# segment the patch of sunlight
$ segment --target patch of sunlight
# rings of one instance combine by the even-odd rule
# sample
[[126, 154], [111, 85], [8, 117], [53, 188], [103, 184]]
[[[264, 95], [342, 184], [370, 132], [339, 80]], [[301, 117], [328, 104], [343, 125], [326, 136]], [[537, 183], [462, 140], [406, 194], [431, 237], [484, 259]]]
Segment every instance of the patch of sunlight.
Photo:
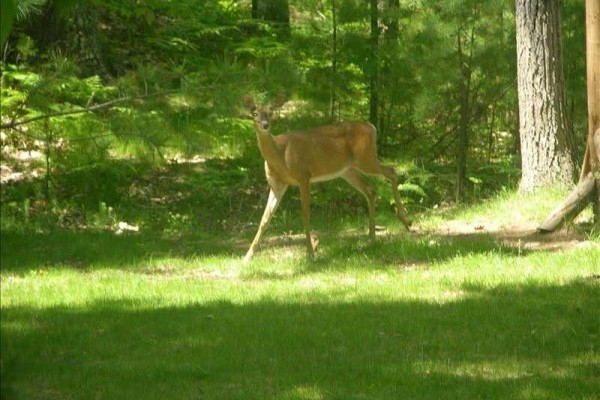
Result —
[[298, 281], [298, 287], [302, 289], [310, 290], [319, 288], [323, 288], [325, 286], [325, 282], [323, 282], [323, 280], [317, 278], [311, 277], [304, 277]]
[[516, 398], [525, 399], [541, 399], [539, 400], [545, 399], [552, 398], [551, 392], [541, 387], [530, 384], [521, 390], [521, 394]]
[[311, 290], [318, 289], [322, 290], [337, 289], [351, 287], [356, 287], [359, 281], [355, 276], [343, 275], [339, 276], [326, 277], [316, 276], [309, 276], [303, 277], [297, 281], [297, 288], [305, 290]]
[[193, 106], [194, 105], [189, 97], [181, 94], [173, 94], [165, 97], [167, 100], [170, 106], [175, 109], [187, 109]]
[[300, 253], [296, 248], [286, 246], [279, 249], [275, 249], [268, 255], [271, 261], [280, 263], [285, 260], [291, 260], [297, 258]]
[[467, 298], [473, 298], [475, 295], [459, 289], [451, 290], [441, 289], [437, 290], [412, 293], [405, 293], [407, 294], [401, 297], [406, 300], [413, 301], [435, 305], [441, 305], [465, 300]]
[[513, 380], [533, 376], [530, 366], [516, 360], [512, 361], [503, 361], [497, 361], [467, 362], [457, 363], [445, 362], [441, 363], [421, 362], [414, 364], [415, 372], [421, 375], [448, 375], [463, 378], [476, 379], [490, 381]]
[[463, 378], [492, 381], [516, 380], [534, 376], [538, 376], [546, 378], [558, 378], [562, 379], [576, 376], [575, 368], [581, 366], [581, 361], [571, 362], [560, 362], [550, 363], [542, 362], [533, 364], [529, 363], [524, 363], [520, 360], [513, 360], [477, 361], [431, 363], [433, 362], [418, 363], [413, 366], [416, 372], [422, 375], [448, 375]]
[[3, 277], [2, 281], [3, 285], [3, 288], [9, 287], [9, 286], [21, 284], [26, 282], [26, 278], [21, 276], [8, 275], [8, 276]]
[[578, 369], [584, 367], [596, 367], [600, 365], [600, 353], [591, 349], [589, 351], [581, 354], [577, 357], [572, 357], [567, 359], [566, 363], [570, 368], [574, 369]]
[[240, 277], [240, 274], [238, 270], [233, 268], [223, 269], [197, 268], [177, 268], [176, 266], [169, 264], [163, 264], [142, 270], [145, 280], [152, 281], [179, 280], [190, 281], [190, 280], [203, 281], [210, 281], [214, 280], [227, 281], [238, 281]]
[[288, 391], [282, 395], [283, 399], [296, 400], [320, 400], [325, 398], [325, 396], [321, 390], [317, 387], [305, 385], [301, 385], [293, 388]]
[[215, 269], [222, 269], [231, 268], [233, 264], [230, 259], [223, 257], [213, 257], [215, 256], [203, 257], [199, 256], [190, 258], [167, 256], [162, 257], [152, 257], [148, 260], [137, 264], [136, 267], [149, 270], [153, 269], [166, 271], [167, 270], [178, 270], [203, 267]]
[[433, 210], [431, 214], [424, 217], [418, 224], [424, 229], [434, 229], [447, 230], [451, 232], [470, 232], [484, 230], [490, 232], [502, 230], [509, 226], [522, 226], [535, 227], [565, 195], [565, 191], [559, 188], [548, 188], [547, 190], [524, 194], [516, 191], [506, 191], [499, 194], [478, 204], [467, 206], [440, 207]]

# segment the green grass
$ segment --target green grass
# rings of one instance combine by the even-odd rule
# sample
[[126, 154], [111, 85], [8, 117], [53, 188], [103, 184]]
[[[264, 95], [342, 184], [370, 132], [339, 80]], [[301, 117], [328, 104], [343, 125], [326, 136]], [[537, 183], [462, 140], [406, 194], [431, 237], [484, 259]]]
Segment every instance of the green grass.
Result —
[[[554, 207], [567, 197], [568, 191], [557, 188], [549, 188], [533, 193], [520, 193], [509, 190], [502, 191], [491, 199], [485, 199], [476, 204], [459, 207], [442, 207], [429, 213], [421, 224], [422, 226], [435, 228], [452, 221], [466, 222], [476, 224], [488, 225], [495, 228], [504, 228], [514, 226], [538, 225], [547, 217]], [[586, 220], [591, 218], [591, 210], [586, 210], [580, 215], [579, 220]]]
[[194, 222], [180, 234], [171, 230], [141, 229], [140, 233], [118, 235], [106, 229], [3, 230], [2, 234], [1, 265], [1, 357], [2, 399], [506, 399], [597, 399], [600, 385], [600, 248], [596, 239], [550, 251], [509, 245], [493, 233], [449, 235], [433, 230], [448, 220], [471, 222], [477, 217], [499, 223], [512, 221], [507, 210], [528, 214], [531, 206], [543, 215], [561, 193], [536, 205], [510, 193], [473, 209], [447, 210], [422, 217], [418, 223], [429, 230], [418, 234], [405, 232], [384, 206], [378, 212], [378, 223], [385, 223], [389, 230], [374, 243], [367, 241], [365, 211], [354, 217], [327, 214], [316, 207], [315, 227], [321, 242], [316, 262], [305, 262], [303, 241], [297, 234], [301, 225], [293, 194], [276, 217], [254, 261], [246, 266], [240, 262], [256, 227], [247, 225], [239, 234]]

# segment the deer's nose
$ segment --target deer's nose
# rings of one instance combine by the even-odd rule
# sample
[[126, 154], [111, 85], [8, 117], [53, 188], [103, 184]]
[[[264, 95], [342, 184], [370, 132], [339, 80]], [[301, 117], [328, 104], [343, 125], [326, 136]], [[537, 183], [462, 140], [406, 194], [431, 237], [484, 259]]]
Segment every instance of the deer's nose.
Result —
[[261, 125], [262, 129], [266, 129], [265, 130], [269, 128], [269, 122], [267, 121], [261, 121]]

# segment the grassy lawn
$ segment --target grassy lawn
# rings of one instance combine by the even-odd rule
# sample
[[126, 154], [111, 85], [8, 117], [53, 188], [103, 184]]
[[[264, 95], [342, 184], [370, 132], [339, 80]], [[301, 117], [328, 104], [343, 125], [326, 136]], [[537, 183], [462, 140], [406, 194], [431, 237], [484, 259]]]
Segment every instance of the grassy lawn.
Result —
[[[254, 226], [242, 227], [240, 233], [194, 225], [182, 235], [166, 235], [150, 230], [118, 235], [108, 230], [57, 229], [50, 232], [14, 228], [2, 232], [1, 270], [2, 399], [520, 399], [600, 399], [600, 243], [595, 235], [566, 241], [563, 247], [533, 246], [527, 237], [514, 240], [493, 230], [515, 221], [514, 210], [527, 214], [527, 207], [540, 208], [529, 200], [507, 195], [484, 206], [423, 216], [416, 233], [406, 233], [384, 208], [377, 215], [388, 227], [373, 244], [367, 240], [365, 214], [344, 218], [315, 212], [315, 229], [322, 241], [315, 263], [305, 263], [302, 239], [288, 231], [299, 232], [301, 224], [293, 210], [298, 207], [292, 195], [275, 219], [254, 261], [245, 267], [240, 261], [254, 233]], [[447, 230], [459, 223], [472, 233]], [[553, 206], [554, 198], [537, 212], [543, 215]], [[250, 216], [258, 220], [261, 207]]]

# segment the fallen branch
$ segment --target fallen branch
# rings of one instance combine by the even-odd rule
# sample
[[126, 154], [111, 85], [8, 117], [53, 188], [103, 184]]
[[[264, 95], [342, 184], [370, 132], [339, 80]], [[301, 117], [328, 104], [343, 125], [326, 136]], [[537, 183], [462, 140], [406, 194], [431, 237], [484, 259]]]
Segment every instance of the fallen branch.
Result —
[[583, 210], [588, 203], [595, 187], [595, 177], [590, 171], [580, 182], [564, 201], [559, 204], [550, 214], [546, 219], [536, 230], [540, 233], [550, 233], [560, 228], [565, 222], [574, 218]]
[[0, 125], [0, 129], [11, 129], [21, 125], [27, 124], [36, 121], [49, 118], [76, 114], [96, 111], [112, 107], [117, 104], [137, 100], [153, 97], [160, 96], [182, 92], [182, 89], [169, 89], [156, 92], [144, 94], [143, 95], [131, 96], [120, 98], [96, 105], [74, 110], [56, 112], [42, 115], [18, 121], [13, 120], [11, 122]]

